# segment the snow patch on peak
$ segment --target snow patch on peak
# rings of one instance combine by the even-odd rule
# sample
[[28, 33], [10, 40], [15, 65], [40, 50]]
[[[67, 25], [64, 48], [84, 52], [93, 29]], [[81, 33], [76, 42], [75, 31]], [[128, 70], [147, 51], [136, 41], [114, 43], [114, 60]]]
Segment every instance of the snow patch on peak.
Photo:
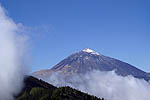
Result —
[[83, 52], [92, 53], [90, 54], [101, 55], [99, 53], [95, 52], [95, 51], [88, 48], [86, 48], [82, 50]]
[[84, 52], [88, 52], [89, 53], [94, 52], [94, 51], [88, 48], [83, 49]]

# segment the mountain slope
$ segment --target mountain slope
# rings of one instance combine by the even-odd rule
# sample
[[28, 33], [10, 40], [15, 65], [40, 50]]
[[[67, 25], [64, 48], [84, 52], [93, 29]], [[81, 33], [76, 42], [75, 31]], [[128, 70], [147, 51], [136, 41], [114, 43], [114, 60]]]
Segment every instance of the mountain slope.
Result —
[[105, 99], [100, 99], [94, 96], [89, 95], [85, 93], [79, 91], [75, 89], [69, 88], [71, 87], [62, 87], [58, 88], [51, 85], [41, 80], [39, 80], [31, 76], [30, 76], [25, 79], [25, 86], [24, 88], [18, 97], [16, 97], [16, 100], [103, 100]]
[[150, 77], [150, 73], [147, 73], [147, 77]]
[[43, 70], [35, 72], [32, 74], [38, 77], [47, 77], [53, 73], [54, 72], [60, 73], [61, 74], [65, 77], [69, 77], [73, 75], [80, 74], [84, 74], [91, 71], [95, 70], [104, 71], [110, 71], [115, 70], [118, 75], [127, 76], [127, 75], [131, 75], [137, 78], [142, 78], [146, 80], [149, 80], [150, 78], [147, 74], [147, 73], [129, 64], [113, 58], [105, 56], [94, 51], [90, 49], [87, 48], [85, 49], [74, 54], [73, 54], [65, 59], [63, 60], [59, 63], [50, 69]]

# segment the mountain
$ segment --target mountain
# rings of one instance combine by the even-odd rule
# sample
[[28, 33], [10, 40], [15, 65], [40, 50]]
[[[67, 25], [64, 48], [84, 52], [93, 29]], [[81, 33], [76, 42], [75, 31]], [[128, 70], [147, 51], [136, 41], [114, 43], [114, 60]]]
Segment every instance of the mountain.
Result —
[[94, 96], [89, 95], [85, 93], [79, 91], [75, 89], [71, 88], [67, 86], [68, 87], [60, 87], [58, 88], [43, 81], [31, 76], [27, 76], [29, 77], [26, 77], [25, 82], [24, 80], [25, 85], [23, 90], [21, 92], [16, 98], [16, 100], [104, 100], [103, 98], [101, 99]]
[[134, 66], [119, 60], [106, 56], [103, 55], [99, 53], [95, 52], [95, 51], [88, 48], [83, 49], [83, 50], [73, 54], [68, 57], [60, 62], [50, 69], [41, 70], [33, 73], [34, 76], [42, 78], [44, 77], [48, 77], [50, 75], [55, 72], [62, 74], [62, 76], [67, 77], [69, 77], [73, 75], [80, 74], [84, 74], [91, 71], [95, 70], [104, 71], [110, 71], [115, 70], [115, 72], [119, 75], [124, 76], [131, 75], [137, 78], [141, 78], [146, 80], [150, 80], [150, 76], [145, 72], [135, 67]]
[[150, 73], [147, 73], [147, 77], [150, 77]]

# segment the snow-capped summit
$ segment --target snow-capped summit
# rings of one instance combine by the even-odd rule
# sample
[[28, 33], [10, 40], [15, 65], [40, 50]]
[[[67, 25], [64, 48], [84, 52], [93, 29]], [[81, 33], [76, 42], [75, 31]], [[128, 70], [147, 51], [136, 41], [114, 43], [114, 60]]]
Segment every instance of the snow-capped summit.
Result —
[[100, 55], [100, 54], [91, 49], [87, 48], [86, 48], [81, 51], [93, 54]]

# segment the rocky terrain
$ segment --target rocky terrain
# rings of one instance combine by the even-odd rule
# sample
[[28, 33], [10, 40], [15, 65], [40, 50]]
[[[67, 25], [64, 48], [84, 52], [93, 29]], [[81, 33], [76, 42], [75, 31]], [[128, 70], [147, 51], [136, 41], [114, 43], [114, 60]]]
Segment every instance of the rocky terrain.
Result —
[[150, 74], [147, 73], [139, 69], [134, 66], [119, 60], [117, 60], [117, 59], [102, 55], [102, 54], [95, 52], [95, 51], [88, 48], [85, 48], [85, 49], [71, 55], [65, 59], [60, 62], [50, 69], [46, 69], [38, 71], [33, 73], [34, 76], [41, 78], [48, 77], [53, 73], [57, 73], [61, 74], [66, 78], [68, 78], [72, 76], [73, 75], [81, 74], [85, 74], [86, 73], [94, 70], [105, 71], [111, 71], [115, 70], [115, 72], [119, 75], [124, 76], [131, 75], [137, 78], [148, 80], [150, 79]]

